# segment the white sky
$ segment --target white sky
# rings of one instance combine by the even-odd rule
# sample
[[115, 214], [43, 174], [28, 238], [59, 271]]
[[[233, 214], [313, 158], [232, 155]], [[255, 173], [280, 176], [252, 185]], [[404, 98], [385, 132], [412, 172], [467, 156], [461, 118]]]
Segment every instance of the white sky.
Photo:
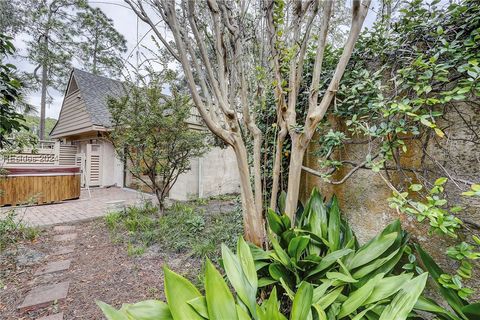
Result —
[[[144, 22], [138, 20], [138, 30], [137, 27], [137, 17], [122, 0], [88, 0], [93, 7], [99, 7], [107, 16], [113, 20], [116, 29], [126, 38], [128, 51], [123, 58], [135, 65], [137, 50], [136, 45], [138, 40], [144, 37], [139, 46], [140, 53], [148, 51], [142, 46], [155, 50], [155, 46], [151, 38], [152, 32], [148, 33], [150, 29]], [[49, 88], [49, 92], [53, 99], [52, 103], [47, 105], [46, 112], [46, 116], [57, 119], [60, 111], [64, 93]], [[377, 8], [377, 1], [373, 0], [372, 8], [367, 16], [364, 26], [371, 27], [375, 19]], [[36, 92], [28, 94], [27, 101], [31, 104], [35, 106], [40, 106], [40, 92]], [[26, 61], [20, 61], [18, 60], [14, 62], [19, 70], [33, 72], [33, 66]], [[24, 38], [20, 36], [14, 39], [14, 43], [21, 54], [26, 49], [23, 42]], [[74, 62], [73, 64], [79, 64]]]

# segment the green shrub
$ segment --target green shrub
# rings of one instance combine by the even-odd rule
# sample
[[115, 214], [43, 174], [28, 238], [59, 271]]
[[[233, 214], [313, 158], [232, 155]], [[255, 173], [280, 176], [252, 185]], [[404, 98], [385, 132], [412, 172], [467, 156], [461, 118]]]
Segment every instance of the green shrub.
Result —
[[150, 204], [139, 207], [129, 207], [123, 212], [115, 212], [108, 214], [105, 218], [105, 222], [113, 237], [133, 246], [147, 247], [158, 243], [166, 253], [181, 253], [190, 254], [196, 257], [210, 256], [212, 260], [217, 261], [221, 254], [217, 244], [225, 243], [231, 247], [235, 247], [235, 242], [243, 231], [240, 205], [234, 211], [221, 213], [213, 212], [206, 212], [202, 209], [195, 206], [197, 202], [184, 203], [176, 202], [162, 216], [158, 216], [158, 210]]
[[[276, 234], [270, 237], [272, 250], [266, 251], [260, 248], [247, 245], [241, 238], [238, 243], [236, 256], [227, 246], [222, 245], [222, 260], [227, 277], [236, 294], [236, 300], [221, 276], [211, 262], [207, 261], [204, 277], [205, 297], [187, 280], [165, 268], [165, 289], [168, 305], [157, 301], [143, 302], [133, 305], [124, 305], [119, 312], [104, 304], [98, 303], [109, 319], [142, 319], [139, 312], [152, 312], [157, 315], [148, 319], [286, 319], [333, 319], [372, 317], [376, 319], [407, 319], [424, 288], [428, 273], [415, 277], [411, 272], [393, 276], [392, 271], [398, 262], [405, 246], [407, 236], [397, 221], [389, 226], [379, 235], [363, 246], [359, 247], [354, 236], [347, 223], [341, 219], [336, 200], [326, 207], [318, 191], [314, 191], [304, 210], [299, 211], [296, 226], [292, 228], [287, 216], [270, 211], [268, 217], [270, 228]], [[269, 291], [269, 298], [258, 303], [258, 297], [263, 297]], [[261, 295], [258, 287], [267, 287]]]
[[6, 212], [4, 217], [0, 218], [0, 252], [4, 250], [8, 246], [24, 240], [32, 241], [39, 235], [39, 230], [35, 228], [26, 226], [21, 220], [17, 218], [17, 214], [14, 210], [10, 210]]
[[[417, 276], [410, 272], [401, 272], [401, 258], [407, 247], [408, 236], [397, 220], [386, 227], [381, 233], [365, 244], [360, 246], [346, 221], [341, 218], [337, 202], [334, 197], [327, 206], [318, 191], [314, 190], [304, 209], [298, 210], [295, 225], [291, 226], [288, 216], [269, 211], [268, 218], [270, 229], [270, 250], [266, 251], [252, 245], [247, 245], [241, 237], [237, 245], [237, 253], [233, 254], [226, 245], [222, 245], [222, 262], [233, 293], [215, 266], [207, 259], [203, 280], [205, 295], [186, 279], [165, 268], [165, 294], [167, 303], [153, 300], [123, 305], [119, 311], [101, 302], [97, 302], [108, 319], [240, 319], [281, 319], [302, 320], [306, 319], [333, 320], [345, 319], [358, 320], [362, 319], [379, 320], [430, 319], [425, 313], [435, 314], [439, 319], [464, 320], [478, 319], [480, 309], [478, 304], [469, 304], [464, 301], [457, 301], [458, 297], [441, 286], [440, 291], [454, 311], [443, 308], [433, 301], [422, 296], [429, 273], [425, 272]], [[432, 276], [443, 273], [427, 254], [417, 247], [421, 259]], [[279, 209], [283, 208], [281, 199]]]
[[[235, 292], [235, 297], [221, 274], [208, 259], [205, 270], [204, 295], [188, 280], [164, 267], [166, 303], [154, 300], [145, 301], [134, 304], [124, 304], [119, 311], [102, 302], [96, 302], [109, 320], [132, 319], [154, 319], [158, 320], [175, 319], [231, 319], [286, 320], [288, 315], [291, 320], [318, 319], [340, 319], [348, 317], [355, 320], [363, 319], [369, 311], [374, 315], [379, 314], [373, 319], [388, 320], [394, 319], [399, 320], [406, 319], [424, 288], [427, 277], [426, 273], [415, 278], [402, 276], [383, 278], [383, 274], [378, 275], [349, 295], [342, 295], [340, 289], [331, 294], [324, 291], [325, 286], [315, 286], [307, 282], [301, 282], [296, 293], [292, 298], [291, 308], [283, 315], [276, 287], [272, 289], [268, 299], [257, 300], [259, 282], [252, 253], [248, 245], [240, 238], [237, 248], [237, 253], [233, 254], [226, 246], [222, 245], [222, 254], [226, 275]], [[332, 301], [341, 301], [335, 308], [335, 312], [326, 314], [325, 309]]]

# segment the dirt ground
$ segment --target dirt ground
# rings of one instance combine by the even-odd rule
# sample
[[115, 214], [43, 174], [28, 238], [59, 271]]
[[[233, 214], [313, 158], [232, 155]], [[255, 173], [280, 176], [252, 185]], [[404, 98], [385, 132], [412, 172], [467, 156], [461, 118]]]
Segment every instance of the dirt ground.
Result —
[[[48, 256], [56, 248], [58, 243], [52, 240], [54, 235], [53, 228], [46, 229], [34, 243], [21, 243], [16, 250], [7, 251], [0, 256], [0, 319], [35, 319], [41, 316], [52, 314], [59, 310], [64, 311], [64, 319], [103, 319], [101, 312], [95, 304], [95, 300], [100, 300], [118, 307], [123, 303], [134, 302], [152, 298], [163, 299], [163, 276], [162, 267], [165, 263], [173, 270], [191, 278], [200, 273], [201, 259], [196, 259], [184, 254], [166, 256], [159, 252], [147, 252], [141, 256], [128, 256], [127, 251], [124, 244], [116, 244], [111, 241], [110, 236], [102, 219], [98, 219], [93, 221], [75, 224], [78, 237], [75, 241], [76, 248], [73, 253], [68, 254], [63, 257], [72, 260], [69, 270], [48, 275], [34, 277], [34, 272], [48, 261], [54, 261], [61, 258]], [[17, 308], [31, 288], [39, 285], [59, 282], [70, 279], [70, 287], [66, 300], [50, 307], [24, 313], [17, 312]]]

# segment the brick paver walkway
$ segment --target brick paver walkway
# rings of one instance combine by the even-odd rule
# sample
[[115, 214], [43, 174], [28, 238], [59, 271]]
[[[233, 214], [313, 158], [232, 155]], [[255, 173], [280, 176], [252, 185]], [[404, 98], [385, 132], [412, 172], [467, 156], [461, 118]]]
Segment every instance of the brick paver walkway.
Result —
[[[16, 308], [21, 312], [34, 311], [65, 300], [68, 294], [70, 283], [69, 279], [59, 282], [57, 276], [62, 273], [67, 271], [71, 267], [72, 260], [67, 256], [60, 260], [55, 251], [52, 253], [52, 257], [43, 262], [42, 265], [35, 274], [39, 282], [42, 282], [42, 275], [48, 274], [53, 276], [40, 285], [33, 286], [23, 300], [23, 302]], [[64, 236], [72, 241], [76, 239], [76, 233], [67, 233], [70, 232], [74, 232], [76, 228], [75, 226], [64, 226], [54, 226], [54, 231], [58, 233], [57, 236]], [[54, 310], [54, 313], [41, 318], [37, 318], [37, 320], [63, 320], [63, 312], [60, 310]], [[61, 241], [54, 238], [53, 241]]]
[[[114, 188], [104, 188], [90, 189], [90, 193], [86, 190], [82, 190], [80, 199], [67, 201], [56, 204], [25, 207], [20, 207], [16, 209], [19, 219], [21, 219], [27, 224], [33, 226], [45, 226], [63, 223], [68, 223], [90, 219], [102, 216], [112, 210], [116, 206], [121, 205], [124, 200], [126, 206], [153, 200], [153, 196], [128, 189]], [[0, 210], [4, 211], [12, 208], [3, 208]]]

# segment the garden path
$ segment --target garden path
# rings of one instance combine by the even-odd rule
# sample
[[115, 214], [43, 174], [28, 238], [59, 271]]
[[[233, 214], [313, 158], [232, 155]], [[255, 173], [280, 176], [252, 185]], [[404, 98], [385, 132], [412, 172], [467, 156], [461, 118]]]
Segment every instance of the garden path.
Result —
[[[153, 197], [151, 195], [124, 188], [110, 187], [112, 188], [98, 188], [87, 190], [82, 190], [80, 198], [76, 200], [70, 200], [55, 204], [21, 207], [17, 207], [16, 211], [18, 218], [28, 225], [38, 227], [66, 223], [71, 223], [88, 220], [98, 217], [103, 216], [111, 210], [118, 207], [138, 204], [144, 201], [152, 201]], [[0, 210], [5, 211], [11, 209], [11, 207], [5, 207]]]

